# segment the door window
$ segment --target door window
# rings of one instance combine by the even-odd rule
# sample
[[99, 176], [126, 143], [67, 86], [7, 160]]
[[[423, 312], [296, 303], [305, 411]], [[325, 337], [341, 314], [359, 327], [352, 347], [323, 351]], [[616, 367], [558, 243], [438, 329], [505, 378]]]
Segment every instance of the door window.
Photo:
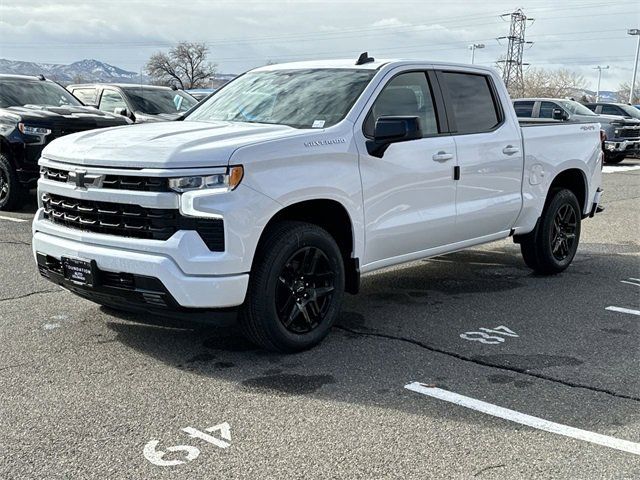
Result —
[[502, 122], [502, 115], [497, 100], [494, 95], [489, 78], [484, 75], [456, 72], [442, 72], [441, 77], [448, 95], [455, 120], [457, 134], [465, 134], [487, 132], [496, 128]]
[[553, 118], [553, 110], [555, 109], [559, 109], [563, 110], [560, 106], [553, 102], [543, 101], [540, 106], [540, 110], [539, 117], [542, 118], [549, 118], [549, 119]]
[[625, 114], [619, 107], [610, 105], [603, 105], [602, 108], [601, 113], [607, 115], [611, 115], [624, 116]]
[[99, 109], [106, 112], [113, 113], [116, 108], [128, 108], [122, 96], [118, 92], [110, 90], [104, 90], [100, 102]]
[[514, 102], [514, 106], [517, 117], [522, 117], [526, 118], [529, 117], [533, 117], [534, 101], [520, 101], [518, 102]]
[[364, 123], [364, 134], [369, 137], [373, 137], [376, 122], [380, 117], [391, 116], [413, 116], [419, 118], [423, 136], [438, 135], [438, 124], [431, 90], [425, 72], [408, 72], [395, 77], [385, 86], [373, 105]]
[[95, 88], [75, 88], [72, 92], [75, 97], [76, 97], [86, 105], [95, 105], [96, 103], [97, 92]]

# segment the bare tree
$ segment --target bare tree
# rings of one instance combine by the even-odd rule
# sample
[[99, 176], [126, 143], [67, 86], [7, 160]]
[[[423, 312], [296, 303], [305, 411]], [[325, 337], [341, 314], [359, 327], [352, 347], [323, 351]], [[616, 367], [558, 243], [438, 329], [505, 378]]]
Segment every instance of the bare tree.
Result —
[[[630, 87], [631, 82], [625, 82], [620, 84], [618, 88], [617, 97], [618, 102], [625, 103], [629, 103]], [[631, 103], [635, 105], [640, 103], [640, 82], [636, 82], [634, 89], [634, 95]]]
[[525, 96], [530, 97], [564, 98], [583, 94], [579, 91], [586, 88], [587, 83], [583, 76], [567, 69], [549, 70], [532, 68], [527, 71], [524, 76]]
[[203, 43], [180, 42], [166, 53], [158, 52], [152, 55], [146, 65], [145, 70], [152, 79], [153, 83], [169, 85], [174, 84], [182, 89], [188, 89], [196, 87], [205, 86], [208, 80], [216, 72], [216, 65], [207, 62], [208, 47]]

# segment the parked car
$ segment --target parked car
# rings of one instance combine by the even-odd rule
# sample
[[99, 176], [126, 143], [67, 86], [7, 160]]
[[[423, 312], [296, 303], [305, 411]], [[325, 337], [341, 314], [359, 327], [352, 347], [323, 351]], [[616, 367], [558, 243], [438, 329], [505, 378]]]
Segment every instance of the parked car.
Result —
[[216, 89], [208, 88], [201, 88], [199, 89], [192, 89], [186, 90], [186, 92], [193, 96], [198, 102], [202, 101], [203, 100], [216, 91]]
[[186, 92], [173, 88], [160, 86], [127, 84], [78, 84], [67, 86], [68, 90], [82, 100], [85, 104], [94, 106], [100, 110], [124, 116], [129, 118], [136, 123], [142, 123], [174, 120], [197, 104], [197, 100]]
[[131, 124], [131, 122], [123, 117], [105, 113], [92, 108], [83, 106], [81, 102], [60, 85], [41, 76], [0, 75], [0, 210], [8, 210], [20, 206], [24, 199], [24, 194], [35, 185], [39, 175], [37, 163], [43, 148], [54, 139], [72, 133], [97, 128]]
[[620, 103], [611, 103], [600, 102], [596, 103], [585, 103], [584, 105], [592, 111], [597, 114], [621, 116], [627, 118], [632, 118], [640, 120], [640, 111], [635, 107], [631, 105]]
[[[48, 146], [41, 159], [40, 206], [33, 223], [33, 248], [41, 275], [82, 297], [117, 309], [183, 317], [191, 314], [215, 323], [236, 318], [248, 338], [264, 348], [288, 352], [309, 348], [326, 337], [341, 308], [344, 292], [357, 293], [361, 275], [386, 267], [511, 237], [519, 244], [526, 264], [542, 275], [565, 271], [577, 252], [582, 219], [595, 215], [601, 197], [602, 155], [599, 121], [578, 123], [520, 125], [498, 72], [486, 67], [424, 61], [377, 61], [364, 55], [356, 61], [320, 61], [265, 66], [249, 72], [227, 84], [179, 122], [159, 123], [63, 138]], [[60, 180], [79, 171], [86, 172], [82, 191], [76, 182]]]
[[603, 145], [606, 163], [619, 163], [627, 156], [637, 154], [640, 149], [640, 120], [633, 118], [624, 118], [614, 115], [597, 114], [578, 102], [572, 100], [545, 98], [521, 98], [513, 101], [514, 106], [517, 116], [524, 119], [536, 119], [553, 120], [559, 122], [599, 122], [605, 135]]

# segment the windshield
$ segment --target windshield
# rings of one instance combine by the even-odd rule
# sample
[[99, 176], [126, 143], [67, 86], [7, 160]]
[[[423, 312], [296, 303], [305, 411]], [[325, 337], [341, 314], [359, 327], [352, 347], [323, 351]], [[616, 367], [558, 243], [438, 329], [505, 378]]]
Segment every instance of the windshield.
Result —
[[36, 80], [4, 80], [0, 81], [0, 107], [4, 108], [6, 107], [30, 105], [57, 106], [82, 106], [82, 103], [61, 86], [53, 82]]
[[331, 126], [341, 121], [374, 75], [376, 71], [348, 69], [322, 69], [298, 70], [285, 70], [250, 72], [229, 83], [201, 106], [188, 116], [186, 120], [201, 121], [227, 121], [286, 125], [298, 128], [322, 128]]
[[174, 114], [186, 111], [198, 103], [195, 99], [182, 91], [166, 89], [139, 87], [127, 87], [122, 89], [124, 90], [132, 103], [134, 110], [140, 112], [151, 115], [166, 114]]
[[563, 100], [559, 102], [565, 110], [566, 110], [571, 114], [583, 115], [588, 116], [596, 116], [596, 114], [583, 105], [575, 101], [571, 100]]
[[627, 116], [637, 119], [640, 119], [640, 111], [638, 108], [628, 105], [619, 105], [622, 110], [624, 111]]

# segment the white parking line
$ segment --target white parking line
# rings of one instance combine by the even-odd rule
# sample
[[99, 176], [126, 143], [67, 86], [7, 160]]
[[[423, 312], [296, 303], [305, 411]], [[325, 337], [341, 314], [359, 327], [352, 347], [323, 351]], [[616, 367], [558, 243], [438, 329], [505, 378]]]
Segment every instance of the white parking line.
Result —
[[606, 310], [635, 315], [640, 316], [640, 311], [626, 308], [613, 306], [608, 306], [610, 307], [606, 307]]
[[0, 220], [5, 220], [14, 222], [18, 222], [18, 223], [22, 222], [26, 222], [29, 220], [14, 218], [12, 217], [0, 216]]
[[604, 172], [602, 173], [617, 173], [621, 172], [637, 170], [640, 169], [640, 165], [631, 165], [627, 166], [604, 166], [602, 171]]
[[637, 443], [568, 426], [529, 415], [445, 390], [427, 386], [418, 382], [413, 382], [404, 387], [409, 390], [448, 402], [493, 416], [541, 430], [573, 438], [633, 454], [640, 455], [640, 443]]
[[621, 283], [623, 283], [636, 286], [640, 286], [640, 283], [636, 283], [636, 282], [622, 280]]

